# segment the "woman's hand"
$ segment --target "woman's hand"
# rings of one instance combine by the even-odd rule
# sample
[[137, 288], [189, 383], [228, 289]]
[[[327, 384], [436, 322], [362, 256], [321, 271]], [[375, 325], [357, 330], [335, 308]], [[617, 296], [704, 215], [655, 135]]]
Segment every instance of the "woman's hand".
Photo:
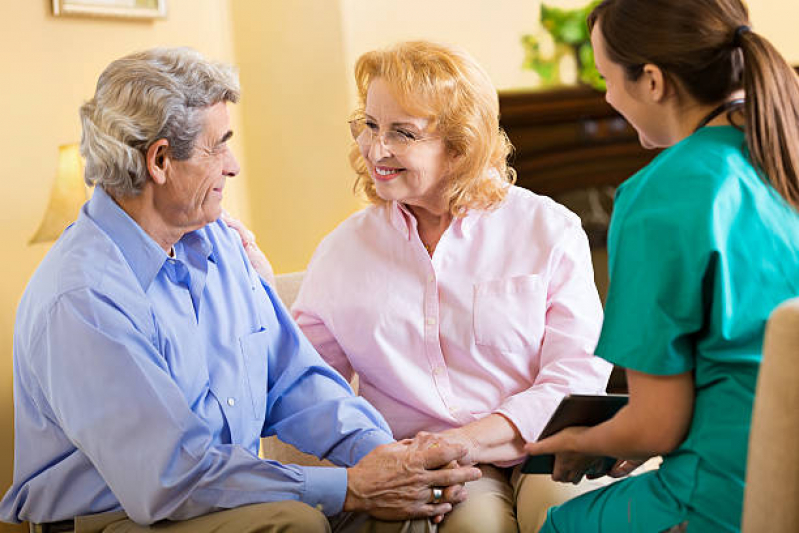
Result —
[[468, 452], [459, 462], [463, 464], [492, 463], [500, 463], [516, 461], [524, 457], [524, 441], [515, 425], [502, 414], [495, 413], [458, 428], [447, 430], [438, 435], [464, 447]]
[[619, 459], [608, 472], [607, 475], [614, 478], [626, 477], [647, 461], [641, 460]]
[[525, 451], [531, 455], [555, 454], [555, 462], [552, 475], [552, 480], [578, 484], [586, 474], [590, 478], [599, 477], [605, 475], [604, 458], [585, 454], [579, 452], [579, 441], [582, 435], [588, 428], [584, 427], [569, 427], [547, 438], [537, 442], [529, 443], [525, 446]]
[[457, 462], [462, 465], [473, 465], [478, 463], [478, 456], [480, 449], [479, 443], [473, 438], [462, 428], [450, 429], [438, 434], [440, 438], [453, 445], [459, 446], [465, 450], [465, 454]]
[[221, 217], [224, 222], [238, 233], [241, 239], [243, 247], [252, 266], [261, 277], [265, 281], [273, 288], [275, 285], [274, 272], [267, 258], [256, 244], [254, 234], [238, 220], [232, 217], [225, 211], [223, 211]]

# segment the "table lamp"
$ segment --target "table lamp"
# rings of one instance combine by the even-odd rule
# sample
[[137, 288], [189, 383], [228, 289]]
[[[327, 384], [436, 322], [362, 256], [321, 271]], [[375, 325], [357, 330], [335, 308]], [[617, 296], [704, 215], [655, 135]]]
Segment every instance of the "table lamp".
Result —
[[58, 170], [52, 188], [48, 205], [38, 229], [28, 244], [51, 242], [56, 240], [67, 226], [75, 220], [81, 207], [88, 197], [87, 189], [83, 176], [83, 163], [77, 143], [59, 146]]

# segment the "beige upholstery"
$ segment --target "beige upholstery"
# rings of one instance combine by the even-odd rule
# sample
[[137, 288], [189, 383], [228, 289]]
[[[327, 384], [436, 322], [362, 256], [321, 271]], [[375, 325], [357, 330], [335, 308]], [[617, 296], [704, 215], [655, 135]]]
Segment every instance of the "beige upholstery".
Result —
[[794, 298], [778, 307], [771, 315], [766, 329], [762, 362], [757, 384], [749, 446], [742, 529], [743, 533], [799, 533], [799, 298]]
[[[292, 446], [282, 442], [275, 437], [261, 439], [261, 457], [277, 461], [286, 464], [297, 464], [315, 466], [331, 463], [320, 461], [314, 456], [302, 453]], [[275, 289], [286, 307], [290, 308], [298, 294], [304, 272], [300, 271], [284, 274], [280, 274], [275, 277]]]
[[279, 296], [286, 307], [290, 308], [294, 302], [298, 294], [305, 271], [298, 271], [275, 276], [275, 288]]

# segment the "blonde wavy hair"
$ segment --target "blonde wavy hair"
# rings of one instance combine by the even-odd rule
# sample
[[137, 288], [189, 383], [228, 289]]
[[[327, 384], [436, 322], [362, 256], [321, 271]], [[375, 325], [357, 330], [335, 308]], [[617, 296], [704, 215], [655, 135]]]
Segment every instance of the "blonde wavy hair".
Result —
[[237, 73], [231, 66], [206, 60], [199, 52], [189, 48], [156, 48], [126, 56], [111, 63], [104, 71], [98, 80], [94, 97], [81, 107], [82, 134], [80, 151], [86, 160], [84, 179], [90, 185], [99, 185], [115, 198], [136, 195], [141, 191], [149, 176], [146, 166], [146, 152], [150, 145], [160, 139], [168, 139], [170, 156], [177, 160], [185, 160], [191, 157], [196, 139], [203, 127], [202, 112], [208, 107], [220, 102], [237, 102], [239, 98], [239, 85]]
[[[406, 112], [429, 120], [431, 127], [443, 139], [448, 150], [458, 156], [452, 168], [450, 181], [444, 193], [449, 203], [449, 212], [454, 216], [463, 216], [468, 209], [494, 209], [505, 198], [509, 186], [515, 182], [516, 173], [506, 162], [514, 148], [499, 125], [499, 106], [497, 92], [486, 72], [464, 51], [453, 47], [425, 41], [401, 42], [387, 49], [368, 52], [360, 56], [355, 66], [355, 77], [359, 98], [359, 106], [353, 114], [354, 118], [362, 117], [365, 112], [367, 92], [372, 81], [379, 78], [388, 84], [394, 96]], [[357, 174], [354, 190], [377, 206], [387, 203], [377, 193], [359, 148], [355, 143], [350, 154], [350, 161]]]

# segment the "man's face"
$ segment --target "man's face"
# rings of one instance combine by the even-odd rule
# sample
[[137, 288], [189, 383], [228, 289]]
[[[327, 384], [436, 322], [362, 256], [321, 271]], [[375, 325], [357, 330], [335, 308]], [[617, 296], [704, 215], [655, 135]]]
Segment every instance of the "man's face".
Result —
[[221, 204], [226, 178], [236, 176], [240, 169], [238, 163], [226, 143], [232, 135], [229, 125], [229, 116], [226, 103], [221, 102], [202, 110], [203, 128], [196, 140], [192, 154], [189, 159], [181, 161], [170, 159], [166, 172], [167, 180], [155, 196], [156, 209], [160, 212], [169, 225], [184, 232], [195, 230], [217, 220], [221, 214], [222, 209]]

